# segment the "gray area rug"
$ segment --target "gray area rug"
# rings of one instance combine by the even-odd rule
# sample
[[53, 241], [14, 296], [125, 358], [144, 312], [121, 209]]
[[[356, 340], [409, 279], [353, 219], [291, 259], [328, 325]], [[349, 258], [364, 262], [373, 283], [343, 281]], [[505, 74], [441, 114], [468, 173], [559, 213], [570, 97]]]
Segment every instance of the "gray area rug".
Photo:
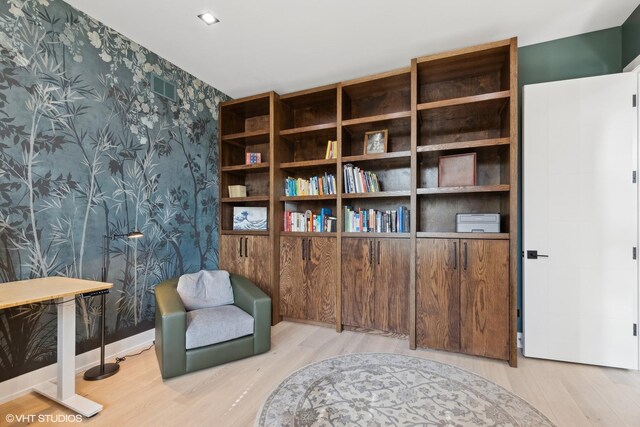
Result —
[[256, 420], [256, 426], [263, 427], [286, 426], [304, 427], [310, 426], [554, 426], [545, 416], [525, 401], [507, 390], [488, 380], [457, 367], [425, 359], [395, 354], [375, 353], [365, 353], [340, 356], [309, 365], [290, 375], [268, 397]]

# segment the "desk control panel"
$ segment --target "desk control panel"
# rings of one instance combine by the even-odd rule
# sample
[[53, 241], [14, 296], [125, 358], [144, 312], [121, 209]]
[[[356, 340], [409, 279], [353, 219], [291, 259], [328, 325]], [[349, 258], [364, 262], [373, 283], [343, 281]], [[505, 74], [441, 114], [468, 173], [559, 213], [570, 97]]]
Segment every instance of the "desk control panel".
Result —
[[105, 295], [109, 293], [111, 291], [108, 289], [102, 289], [104, 290], [99, 290], [91, 292], [83, 293], [80, 296], [83, 298], [87, 298], [101, 295]]

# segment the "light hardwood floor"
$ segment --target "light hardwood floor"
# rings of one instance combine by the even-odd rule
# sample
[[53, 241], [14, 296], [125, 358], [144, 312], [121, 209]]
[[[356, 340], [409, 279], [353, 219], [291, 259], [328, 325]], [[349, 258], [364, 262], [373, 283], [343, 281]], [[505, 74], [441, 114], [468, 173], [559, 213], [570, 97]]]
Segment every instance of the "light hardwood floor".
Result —
[[[93, 418], [84, 420], [84, 424], [117, 426], [174, 426], [178, 425], [235, 426], [251, 426], [264, 400], [273, 388], [294, 371], [310, 363], [341, 354], [361, 352], [392, 352], [427, 358], [461, 367], [493, 381], [527, 400], [559, 426], [640, 426], [640, 372], [531, 359], [519, 357], [519, 368], [510, 368], [507, 363], [437, 351], [409, 350], [406, 341], [377, 335], [346, 331], [340, 334], [329, 328], [282, 321], [272, 329], [272, 350], [265, 354], [162, 382], [153, 349], [123, 362], [118, 375], [102, 381], [87, 382], [77, 377], [78, 393], [103, 404], [105, 409]], [[71, 412], [35, 394], [31, 393], [0, 406], [0, 425], [5, 425], [6, 414], [71, 414]]]

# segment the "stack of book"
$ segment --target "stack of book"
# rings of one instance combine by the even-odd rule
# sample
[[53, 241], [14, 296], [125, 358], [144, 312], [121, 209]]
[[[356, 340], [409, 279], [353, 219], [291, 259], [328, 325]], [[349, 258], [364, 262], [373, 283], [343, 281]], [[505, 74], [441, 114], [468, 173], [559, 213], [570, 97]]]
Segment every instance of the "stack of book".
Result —
[[382, 211], [374, 209], [359, 209], [355, 210], [349, 206], [344, 206], [344, 232], [367, 232], [390, 233], [398, 233], [409, 232], [410, 228], [410, 215], [409, 211], [406, 207], [402, 206], [397, 209]]
[[329, 140], [327, 145], [326, 156], [325, 154], [325, 159], [333, 159], [337, 158], [337, 141], [338, 140], [334, 141]]
[[376, 192], [381, 191], [378, 179], [375, 173], [368, 171], [362, 171], [359, 167], [355, 167], [351, 164], [344, 164], [344, 181], [345, 193], [353, 193]]
[[284, 232], [337, 232], [337, 219], [335, 216], [331, 216], [331, 209], [327, 208], [322, 208], [317, 216], [310, 209], [303, 213], [301, 212], [284, 212]]
[[285, 181], [285, 196], [291, 196], [323, 195], [332, 195], [336, 194], [336, 181], [334, 175], [325, 173], [324, 176], [317, 176], [307, 179], [288, 177]]

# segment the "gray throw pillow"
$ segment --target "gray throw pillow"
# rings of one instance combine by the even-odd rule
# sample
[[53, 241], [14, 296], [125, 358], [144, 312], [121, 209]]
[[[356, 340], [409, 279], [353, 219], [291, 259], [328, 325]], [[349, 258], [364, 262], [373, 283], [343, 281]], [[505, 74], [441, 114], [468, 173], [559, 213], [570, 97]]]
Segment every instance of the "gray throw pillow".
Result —
[[179, 279], [177, 286], [177, 291], [187, 311], [233, 304], [234, 302], [233, 293], [228, 272], [223, 270], [209, 271], [203, 270], [197, 273], [182, 275]]

